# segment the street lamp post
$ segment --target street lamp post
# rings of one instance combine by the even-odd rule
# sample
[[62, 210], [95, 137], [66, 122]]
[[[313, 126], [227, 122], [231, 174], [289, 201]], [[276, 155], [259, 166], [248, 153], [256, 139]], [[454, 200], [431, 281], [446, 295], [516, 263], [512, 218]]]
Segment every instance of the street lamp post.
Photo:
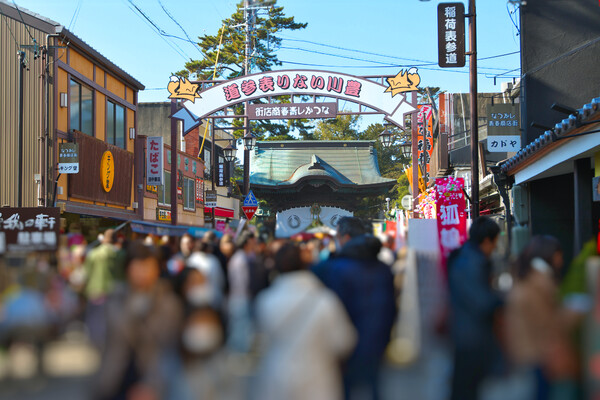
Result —
[[476, 0], [469, 0], [469, 10], [468, 14], [469, 20], [469, 64], [470, 86], [470, 109], [471, 143], [471, 217], [473, 220], [479, 216], [479, 168], [478, 164], [479, 160], [478, 119], [477, 96], [477, 56], [476, 33]]
[[[234, 160], [235, 154], [235, 148], [231, 146], [232, 139], [217, 139], [215, 135], [214, 118], [211, 121], [211, 189], [215, 192], [215, 181], [217, 178], [216, 147], [215, 145], [217, 141], [225, 141], [229, 142], [227, 146], [222, 149], [224, 159], [228, 163]], [[215, 228], [215, 208], [213, 208], [211, 213], [212, 227]]]
[[256, 143], [256, 138], [249, 130], [249, 126], [246, 127], [246, 133], [243, 138], [244, 150], [244, 170], [243, 191], [244, 196], [248, 195], [249, 191], [249, 175], [250, 153], [252, 149], [253, 149]]

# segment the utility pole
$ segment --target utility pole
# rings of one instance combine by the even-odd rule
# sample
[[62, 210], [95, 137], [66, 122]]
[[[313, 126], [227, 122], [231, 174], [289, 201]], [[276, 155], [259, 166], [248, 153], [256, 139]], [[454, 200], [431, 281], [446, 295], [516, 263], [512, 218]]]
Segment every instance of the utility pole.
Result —
[[[244, 71], [244, 75], [248, 75], [249, 71], [250, 41], [250, 19], [249, 0], [244, 0], [244, 12], [245, 34], [245, 48]], [[244, 157], [243, 180], [243, 195], [246, 196], [249, 192], [249, 180], [250, 158], [250, 151], [244, 147]], [[244, 111], [245, 115], [244, 119], [245, 135], [249, 134], [250, 128], [248, 114], [248, 104], [247, 100], [244, 104]]]
[[[419, 189], [418, 178], [418, 167], [419, 169], [418, 160], [418, 155], [417, 140], [418, 136], [417, 125], [417, 112], [413, 112], [411, 116], [411, 139], [412, 147], [411, 145], [412, 159], [412, 175], [413, 201], [412, 208], [413, 218], [418, 218], [418, 213], [416, 209], [418, 202]], [[418, 101], [417, 96], [417, 92], [413, 90], [412, 95], [412, 100], [411, 104], [415, 107], [417, 107]]]
[[23, 150], [24, 110], [23, 106], [24, 102], [24, 71], [26, 67], [25, 58], [25, 51], [18, 51], [19, 67], [19, 110], [18, 133], [18, 193], [17, 206], [22, 208], [23, 172]]
[[[175, 118], [171, 118], [171, 186], [170, 190], [171, 202], [171, 221], [172, 225], [177, 225], [178, 219], [178, 215], [177, 206], [178, 202], [177, 193], [178, 153], [179, 146], [178, 125], [178, 120]], [[177, 99], [171, 99], [171, 115], [174, 115], [178, 111]]]
[[471, 217], [474, 221], [479, 215], [479, 149], [477, 93], [477, 56], [476, 33], [476, 0], [469, 0], [469, 9], [468, 13], [469, 23], [469, 64], [470, 86], [470, 116], [471, 138], [471, 208], [472, 206]]

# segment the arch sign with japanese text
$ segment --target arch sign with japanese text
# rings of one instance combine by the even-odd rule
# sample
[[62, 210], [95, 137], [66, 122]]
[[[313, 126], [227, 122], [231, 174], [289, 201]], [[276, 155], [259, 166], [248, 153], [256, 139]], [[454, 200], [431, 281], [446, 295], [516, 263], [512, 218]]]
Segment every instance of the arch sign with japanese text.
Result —
[[[249, 75], [226, 81], [201, 91], [199, 84], [192, 83], [184, 78], [172, 77], [168, 85], [170, 98], [184, 99], [183, 108], [171, 116], [184, 121], [184, 134], [200, 124], [200, 120], [218, 111], [240, 103], [270, 96], [299, 95], [320, 96], [345, 100], [367, 106], [384, 114], [386, 120], [404, 129], [405, 114], [416, 111], [416, 107], [407, 100], [406, 93], [417, 89], [421, 79], [415, 67], [400, 72], [394, 77], [386, 78], [388, 85], [384, 85], [365, 78], [335, 72], [307, 70], [293, 70], [271, 71]], [[254, 110], [253, 117], [257, 119], [277, 118], [281, 119], [296, 118], [316, 118], [323, 117], [332, 118], [331, 103], [291, 103], [283, 105], [279, 102], [276, 107], [270, 108], [269, 115], [265, 115], [266, 111]]]

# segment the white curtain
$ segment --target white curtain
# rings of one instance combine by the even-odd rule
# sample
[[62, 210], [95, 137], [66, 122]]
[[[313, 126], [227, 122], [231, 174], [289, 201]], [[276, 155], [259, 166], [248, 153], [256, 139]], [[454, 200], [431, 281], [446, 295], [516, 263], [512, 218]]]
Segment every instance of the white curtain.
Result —
[[323, 206], [325, 207], [321, 207], [321, 210], [319, 218], [323, 224], [333, 229], [337, 229], [337, 224], [340, 218], [348, 216], [348, 217], [352, 217], [353, 213], [347, 210], [335, 207], [329, 207]]
[[278, 238], [287, 238], [303, 231], [310, 225], [313, 220], [310, 211], [310, 207], [299, 207], [290, 209], [277, 213], [276, 220], [276, 227], [275, 236]]
[[[275, 236], [278, 238], [286, 238], [304, 231], [313, 221], [313, 216], [310, 211], [311, 207], [300, 207], [290, 209], [277, 213], [276, 220], [276, 227]], [[337, 229], [337, 224], [340, 218], [347, 216], [353, 216], [352, 212], [339, 208], [322, 206], [320, 209], [319, 219], [323, 224], [332, 229]]]

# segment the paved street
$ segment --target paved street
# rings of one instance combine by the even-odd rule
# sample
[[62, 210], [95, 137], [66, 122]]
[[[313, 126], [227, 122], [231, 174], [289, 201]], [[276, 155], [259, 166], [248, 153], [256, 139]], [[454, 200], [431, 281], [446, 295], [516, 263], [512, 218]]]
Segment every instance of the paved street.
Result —
[[[79, 343], [56, 342], [47, 347], [43, 355], [49, 368], [54, 368], [53, 373], [45, 377], [26, 377], [7, 379], [7, 354], [1, 356], [0, 367], [3, 377], [0, 381], [0, 399], [5, 400], [71, 400], [86, 399], [91, 378], [90, 370], [97, 362], [97, 356], [89, 346]], [[446, 398], [450, 373], [450, 365], [447, 353], [438, 345], [433, 344], [423, 347], [426, 349], [421, 358], [409, 365], [402, 367], [387, 365], [382, 374], [382, 396], [384, 400], [441, 400]], [[518, 400], [524, 398], [520, 393], [526, 393], [526, 384], [522, 381], [514, 379], [498, 381], [488, 386], [484, 396], [484, 400], [498, 400], [505, 399]], [[34, 361], [28, 349], [21, 348], [13, 357], [18, 365], [16, 373], [24, 375], [34, 370]], [[251, 375], [245, 378], [249, 383], [254, 382]], [[62, 352], [59, 358], [57, 353], [59, 350]]]

